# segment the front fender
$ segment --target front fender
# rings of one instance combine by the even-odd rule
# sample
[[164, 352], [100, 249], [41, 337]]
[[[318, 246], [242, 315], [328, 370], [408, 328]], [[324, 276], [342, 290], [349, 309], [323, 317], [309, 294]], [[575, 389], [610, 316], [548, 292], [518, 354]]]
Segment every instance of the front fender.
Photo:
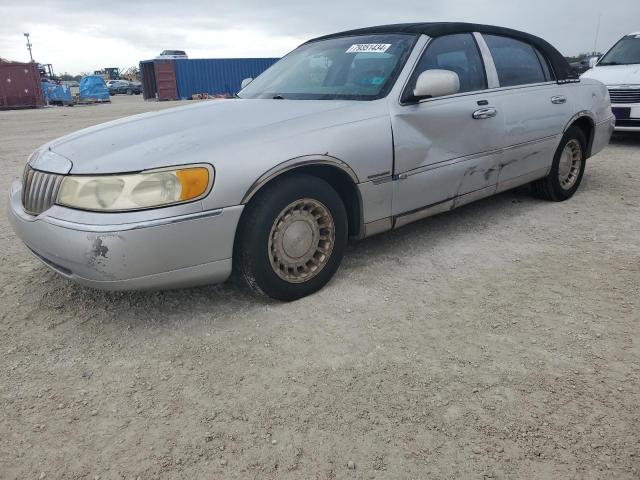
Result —
[[269, 132], [268, 138], [266, 134], [253, 135], [242, 142], [218, 146], [213, 163], [216, 170], [216, 178], [212, 192], [203, 202], [205, 209], [221, 208], [226, 206], [244, 204], [268, 181], [289, 170], [306, 165], [329, 165], [337, 168], [348, 175], [355, 184], [367, 182], [383, 173], [391, 174], [393, 161], [393, 143], [389, 116], [387, 112], [383, 115], [377, 115], [326, 126], [326, 119], [319, 119], [315, 125], [308, 125], [304, 130]]

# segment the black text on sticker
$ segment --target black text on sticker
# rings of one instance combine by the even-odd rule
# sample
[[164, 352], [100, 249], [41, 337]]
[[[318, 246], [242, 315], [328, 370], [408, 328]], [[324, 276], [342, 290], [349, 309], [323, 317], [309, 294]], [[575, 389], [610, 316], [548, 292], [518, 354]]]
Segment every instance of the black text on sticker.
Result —
[[387, 51], [391, 44], [353, 44], [345, 53], [383, 53]]

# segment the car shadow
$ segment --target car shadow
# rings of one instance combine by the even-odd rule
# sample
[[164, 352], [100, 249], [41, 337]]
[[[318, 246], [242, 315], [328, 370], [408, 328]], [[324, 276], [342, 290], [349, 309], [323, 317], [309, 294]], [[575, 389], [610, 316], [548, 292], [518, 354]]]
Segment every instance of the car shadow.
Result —
[[387, 256], [392, 252], [401, 255], [407, 252], [407, 249], [416, 247], [416, 239], [420, 239], [419, 245], [426, 250], [437, 247], [442, 243], [450, 242], [451, 238], [463, 234], [476, 231], [490, 223], [495, 223], [497, 217], [503, 219], [510, 217], [522, 215], [529, 209], [546, 202], [534, 198], [529, 187], [525, 186], [494, 196], [486, 198], [447, 212], [409, 224], [401, 228], [351, 244], [346, 257], [347, 269], [351, 266], [349, 260], [351, 256], [359, 257], [361, 250], [367, 262], [374, 262]]
[[[229, 316], [248, 315], [253, 311], [264, 310], [265, 306], [282, 304], [270, 299], [253, 295], [232, 281], [219, 285], [176, 290], [156, 291], [106, 292], [83, 287], [67, 281], [43, 267], [33, 271], [34, 279], [43, 277], [44, 291], [39, 302], [39, 307], [51, 307], [61, 314], [76, 315], [78, 309], [83, 313], [105, 311], [111, 319], [125, 323], [137, 318], [144, 320], [188, 313], [209, 312]], [[528, 187], [521, 188], [479, 201], [449, 212], [408, 225], [403, 228], [360, 241], [350, 242], [342, 265], [336, 276], [358, 275], [357, 271], [368, 264], [388, 260], [390, 254], [401, 256], [410, 249], [418, 248], [427, 251], [452, 238], [495, 222], [496, 217], [505, 218], [522, 215], [543, 202], [532, 197]], [[60, 298], [70, 298], [73, 302], [61, 302]], [[332, 289], [331, 282], [326, 288]]]
[[629, 133], [618, 132], [613, 135], [611, 139], [611, 143], [616, 145], [631, 146], [636, 146], [640, 147], [640, 133], [633, 133], [629, 132]]

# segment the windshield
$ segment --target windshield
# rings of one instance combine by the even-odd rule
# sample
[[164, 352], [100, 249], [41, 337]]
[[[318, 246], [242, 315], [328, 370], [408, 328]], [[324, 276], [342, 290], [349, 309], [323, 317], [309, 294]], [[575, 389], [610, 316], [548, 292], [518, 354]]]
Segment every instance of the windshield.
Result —
[[617, 65], [621, 65], [640, 64], [640, 35], [632, 35], [624, 38], [617, 43], [603, 58], [600, 62], [598, 66]]
[[417, 37], [411, 35], [392, 34], [388, 35], [368, 35], [336, 38], [312, 42], [302, 45], [275, 64], [252, 82], [237, 95], [242, 98], [263, 98], [309, 100], [372, 100], [386, 96], [409, 55]]

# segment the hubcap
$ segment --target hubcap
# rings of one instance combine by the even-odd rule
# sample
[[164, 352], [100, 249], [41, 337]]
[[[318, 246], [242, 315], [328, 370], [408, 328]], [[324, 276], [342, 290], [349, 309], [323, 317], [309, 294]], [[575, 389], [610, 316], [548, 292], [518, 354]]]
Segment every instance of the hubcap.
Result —
[[269, 257], [272, 268], [279, 277], [290, 283], [303, 283], [316, 276], [326, 265], [331, 255], [335, 241], [335, 226], [330, 211], [320, 202], [313, 199], [302, 199], [294, 202], [283, 209], [274, 221], [269, 238]]
[[560, 159], [558, 172], [559, 180], [561, 187], [566, 190], [570, 190], [575, 184], [579, 176], [583, 159], [581, 144], [576, 140], [572, 140], [567, 143]]

